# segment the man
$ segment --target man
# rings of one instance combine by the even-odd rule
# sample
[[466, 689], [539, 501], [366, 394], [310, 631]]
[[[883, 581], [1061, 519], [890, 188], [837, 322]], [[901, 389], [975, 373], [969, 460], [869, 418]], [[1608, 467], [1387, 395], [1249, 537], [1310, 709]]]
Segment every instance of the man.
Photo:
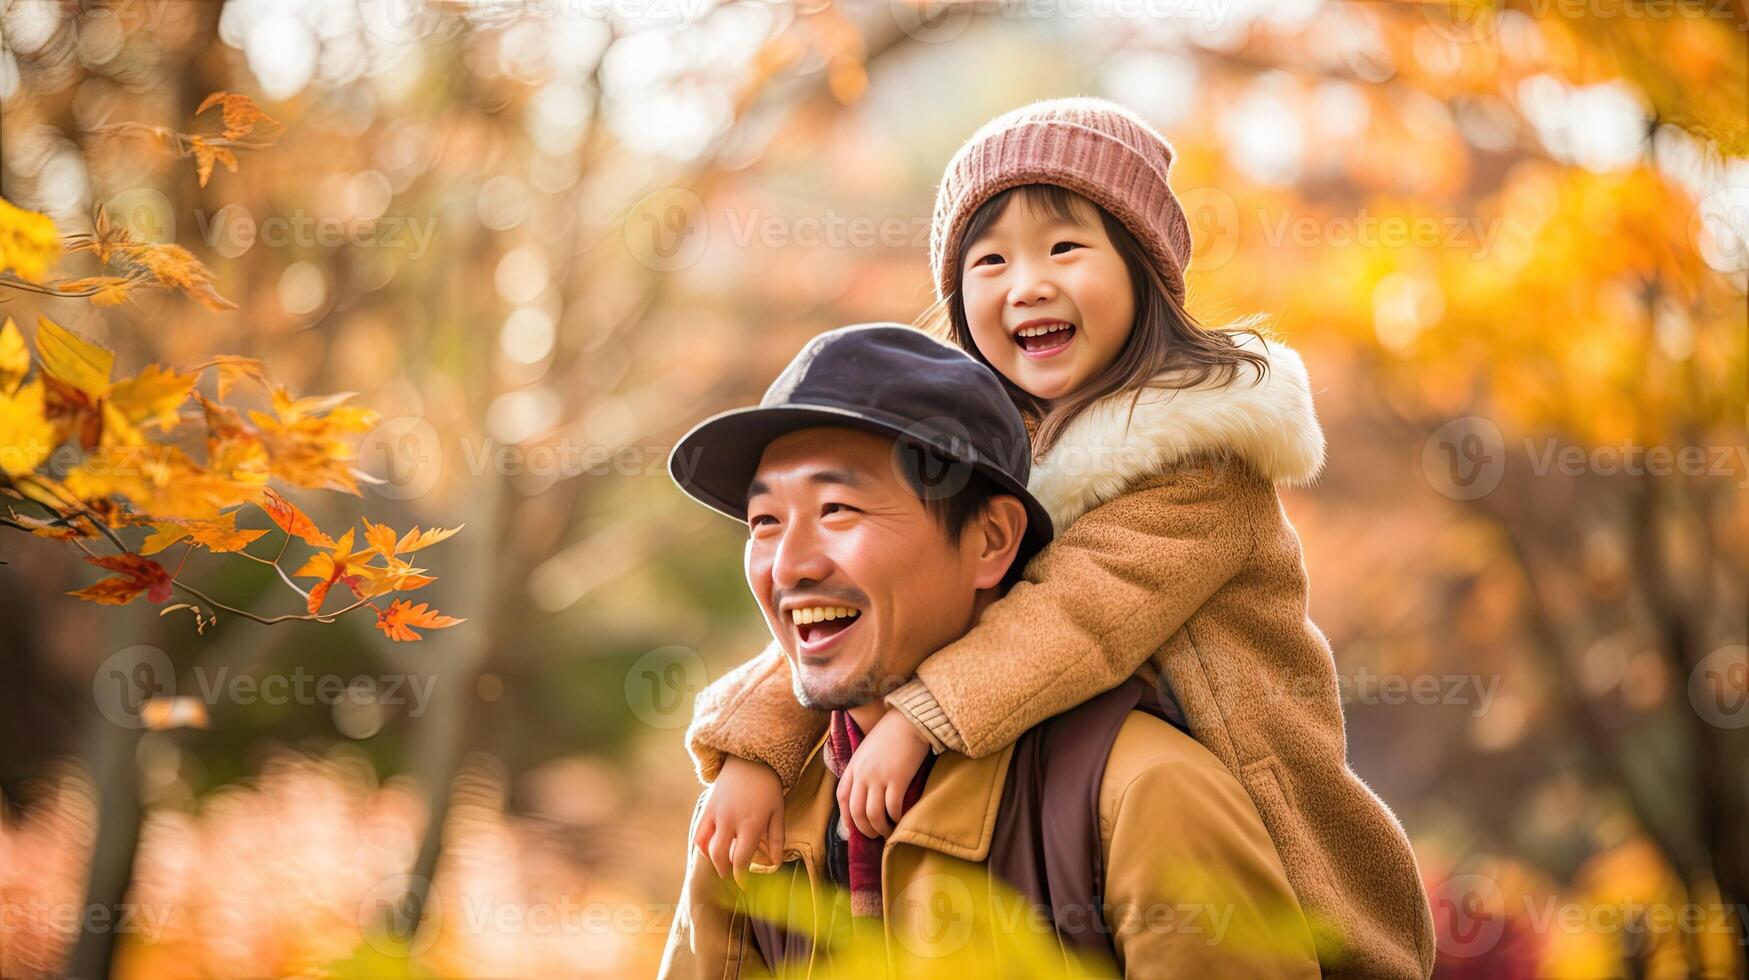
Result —
[[980, 760], [949, 752], [925, 759], [910, 787], [904, 814], [884, 841], [841, 829], [833, 775], [887, 708], [882, 699], [929, 654], [967, 631], [1051, 536], [1049, 518], [1025, 488], [1031, 454], [1024, 425], [995, 374], [963, 353], [898, 324], [868, 324], [833, 330], [808, 343], [756, 407], [725, 413], [700, 424], [677, 445], [669, 468], [686, 493], [748, 525], [746, 576], [806, 706], [832, 709], [832, 725], [784, 800], [781, 864], [753, 864], [746, 888], [720, 877], [710, 860], [694, 849], [660, 973], [666, 977], [763, 975], [780, 969], [807, 976], [1078, 974], [1135, 976], [1317, 976], [1311, 933], [1262, 821], [1245, 790], [1213, 755], [1171, 723], [1158, 689], [1136, 680], [1027, 731], [1018, 743]]

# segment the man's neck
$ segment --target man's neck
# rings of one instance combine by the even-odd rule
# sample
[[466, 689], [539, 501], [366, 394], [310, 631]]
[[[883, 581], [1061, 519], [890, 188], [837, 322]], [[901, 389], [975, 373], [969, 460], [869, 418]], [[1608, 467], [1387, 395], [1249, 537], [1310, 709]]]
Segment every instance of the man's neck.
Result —
[[[847, 709], [851, 718], [855, 720], [859, 728], [866, 734], [872, 731], [875, 724], [884, 716], [888, 708], [883, 698], [867, 703], [854, 706]], [[976, 592], [971, 617], [971, 625], [975, 625], [985, 609], [1000, 597], [1000, 592], [995, 589], [983, 589]]]
[[874, 725], [878, 722], [888, 709], [884, 699], [878, 699], [872, 702], [853, 706], [847, 709], [850, 716], [865, 735], [873, 730]]

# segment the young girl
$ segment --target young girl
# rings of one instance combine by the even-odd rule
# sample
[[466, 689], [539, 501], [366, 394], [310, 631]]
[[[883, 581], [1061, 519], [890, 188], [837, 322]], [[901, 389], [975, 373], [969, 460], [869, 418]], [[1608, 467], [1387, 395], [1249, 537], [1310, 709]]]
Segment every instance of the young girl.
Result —
[[[1002, 376], [1034, 435], [1035, 463], [1029, 488], [1051, 512], [1058, 536], [963, 637], [925, 659], [912, 679], [886, 696], [889, 710], [850, 759], [838, 788], [840, 810], [867, 836], [886, 836], [900, 816], [900, 798], [926, 752], [952, 751], [979, 758], [999, 750], [1034, 725], [1138, 674], [1172, 693], [1191, 732], [1241, 780], [1263, 819], [1314, 932], [1325, 973], [1355, 976], [1428, 976], [1434, 959], [1432, 923], [1412, 849], [1396, 817], [1348, 766], [1336, 672], [1328, 641], [1307, 616], [1307, 580], [1298, 542], [1274, 487], [1312, 481], [1323, 464], [1323, 444], [1302, 362], [1293, 351], [1254, 332], [1255, 318], [1218, 330], [1200, 328], [1184, 310], [1184, 271], [1192, 252], [1185, 215], [1166, 181], [1173, 150], [1153, 128], [1125, 108], [1101, 99], [1063, 99], [1029, 105], [985, 124], [949, 163], [935, 206], [931, 251], [938, 301], [920, 323], [977, 356]], [[694, 837], [722, 873], [740, 876], [756, 850], [781, 855], [782, 797], [823, 735], [827, 715], [796, 702], [786, 662], [775, 646], [701, 693], [687, 741], [703, 780], [714, 783]]]

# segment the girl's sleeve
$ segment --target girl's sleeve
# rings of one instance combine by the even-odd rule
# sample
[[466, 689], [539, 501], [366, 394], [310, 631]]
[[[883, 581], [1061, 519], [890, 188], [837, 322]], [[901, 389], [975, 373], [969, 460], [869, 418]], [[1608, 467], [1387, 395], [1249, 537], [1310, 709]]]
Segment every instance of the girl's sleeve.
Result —
[[814, 746], [824, 734], [830, 717], [828, 712], [803, 706], [795, 696], [788, 664], [778, 644], [772, 640], [761, 654], [708, 685], [696, 698], [694, 715], [686, 734], [686, 743], [701, 782], [715, 782], [727, 754], [767, 764], [778, 774], [785, 792], [793, 786]]
[[1257, 506], [1278, 506], [1266, 483], [1235, 464], [1185, 469], [1153, 477], [1080, 517], [1029, 563], [1024, 579], [984, 611], [972, 629], [922, 662], [912, 679], [889, 694], [885, 700], [947, 748], [975, 758], [985, 756], [1016, 740], [1028, 728], [1123, 682], [1138, 671], [1243, 564], [1253, 550], [1255, 521], [1244, 516]]

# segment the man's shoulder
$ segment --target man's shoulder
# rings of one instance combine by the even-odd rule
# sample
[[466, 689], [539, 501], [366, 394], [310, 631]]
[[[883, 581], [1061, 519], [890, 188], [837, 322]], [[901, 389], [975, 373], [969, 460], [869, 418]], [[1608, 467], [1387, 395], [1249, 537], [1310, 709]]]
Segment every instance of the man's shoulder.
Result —
[[1242, 784], [1206, 746], [1167, 722], [1144, 711], [1131, 711], [1121, 726], [1109, 752], [1099, 794], [1102, 831], [1108, 837], [1123, 812], [1138, 807], [1154, 813], [1160, 827], [1177, 827], [1193, 833], [1206, 829], [1236, 830], [1235, 823], [1244, 824], [1244, 829], [1262, 831], [1262, 821]]

